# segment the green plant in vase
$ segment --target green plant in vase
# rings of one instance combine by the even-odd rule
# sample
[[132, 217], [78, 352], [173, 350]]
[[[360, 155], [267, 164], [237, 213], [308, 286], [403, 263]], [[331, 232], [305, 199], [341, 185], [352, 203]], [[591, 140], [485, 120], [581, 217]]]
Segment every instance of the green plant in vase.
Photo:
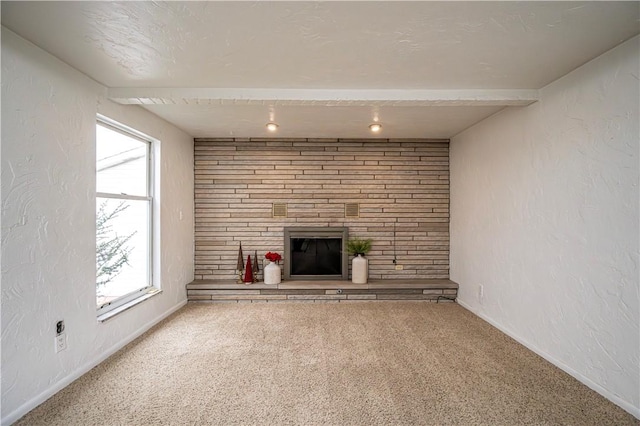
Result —
[[350, 238], [347, 242], [346, 248], [348, 253], [355, 256], [352, 260], [352, 283], [357, 284], [366, 284], [368, 279], [368, 260], [364, 257], [371, 249], [372, 243], [372, 239]]
[[347, 252], [351, 255], [356, 255], [354, 256], [360, 255], [365, 256], [371, 249], [372, 243], [372, 239], [349, 238], [347, 242]]

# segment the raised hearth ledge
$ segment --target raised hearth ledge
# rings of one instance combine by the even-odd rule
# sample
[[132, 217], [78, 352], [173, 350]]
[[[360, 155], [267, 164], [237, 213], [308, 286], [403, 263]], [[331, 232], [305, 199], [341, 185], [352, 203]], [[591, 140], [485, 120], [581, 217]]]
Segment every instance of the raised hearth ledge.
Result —
[[348, 280], [291, 280], [283, 281], [279, 284], [273, 285], [267, 284], [260, 282], [250, 284], [238, 283], [233, 280], [195, 280], [187, 285], [187, 289], [199, 289], [203, 288], [220, 289], [327, 289], [374, 289], [387, 288], [391, 289], [416, 288], [435, 288], [458, 289], [458, 284], [448, 279], [398, 279], [390, 280], [370, 279], [367, 284], [354, 284]]
[[330, 302], [401, 300], [428, 301], [434, 302], [443, 301], [454, 301], [457, 296], [458, 284], [448, 279], [401, 279], [397, 280], [371, 280], [366, 284], [354, 284], [348, 280], [288, 280], [276, 285], [268, 285], [261, 282], [250, 284], [239, 284], [232, 280], [196, 280], [187, 285], [187, 295], [189, 301], [207, 302], [278, 302], [287, 301]]

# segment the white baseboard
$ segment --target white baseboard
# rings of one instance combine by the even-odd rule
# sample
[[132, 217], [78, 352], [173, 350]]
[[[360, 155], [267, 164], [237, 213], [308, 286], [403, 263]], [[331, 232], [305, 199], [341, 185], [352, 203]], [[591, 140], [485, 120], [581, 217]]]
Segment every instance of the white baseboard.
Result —
[[135, 331], [112, 346], [96, 358], [80, 366], [74, 371], [54, 384], [50, 387], [36, 396], [32, 398], [7, 415], [2, 417], [1, 425], [10, 425], [41, 404], [74, 381], [102, 362], [155, 325], [187, 304], [187, 300], [184, 300], [140, 327]]
[[529, 342], [518, 335], [508, 328], [482, 313], [479, 312], [472, 307], [461, 300], [457, 299], [458, 304], [490, 324], [530, 350], [562, 370], [601, 395], [631, 414], [640, 420], [640, 407], [635, 407], [630, 402], [623, 400], [609, 391], [573, 369], [557, 359], [533, 345]]

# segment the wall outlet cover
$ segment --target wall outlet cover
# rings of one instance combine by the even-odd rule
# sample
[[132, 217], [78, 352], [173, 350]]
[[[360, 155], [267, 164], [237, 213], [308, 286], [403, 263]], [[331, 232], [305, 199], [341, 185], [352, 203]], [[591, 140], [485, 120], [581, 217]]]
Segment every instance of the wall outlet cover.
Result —
[[66, 333], [63, 332], [55, 337], [55, 352], [57, 353], [63, 350], [66, 350], [67, 346]]

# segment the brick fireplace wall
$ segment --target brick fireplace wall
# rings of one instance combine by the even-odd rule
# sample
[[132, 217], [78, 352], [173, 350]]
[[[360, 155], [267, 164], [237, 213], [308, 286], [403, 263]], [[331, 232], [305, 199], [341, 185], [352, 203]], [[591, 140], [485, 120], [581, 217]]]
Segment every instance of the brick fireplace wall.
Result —
[[[266, 251], [283, 252], [283, 227], [288, 226], [344, 226], [349, 228], [349, 235], [373, 239], [372, 251], [368, 254], [370, 279], [449, 278], [449, 140], [413, 140], [273, 139], [195, 139], [195, 279], [235, 279], [238, 247], [242, 241], [244, 256], [257, 254], [261, 267]], [[288, 212], [287, 218], [272, 217], [273, 203], [286, 203]], [[359, 203], [359, 217], [345, 218], [345, 203]], [[403, 269], [398, 271], [393, 261], [394, 255]]]

